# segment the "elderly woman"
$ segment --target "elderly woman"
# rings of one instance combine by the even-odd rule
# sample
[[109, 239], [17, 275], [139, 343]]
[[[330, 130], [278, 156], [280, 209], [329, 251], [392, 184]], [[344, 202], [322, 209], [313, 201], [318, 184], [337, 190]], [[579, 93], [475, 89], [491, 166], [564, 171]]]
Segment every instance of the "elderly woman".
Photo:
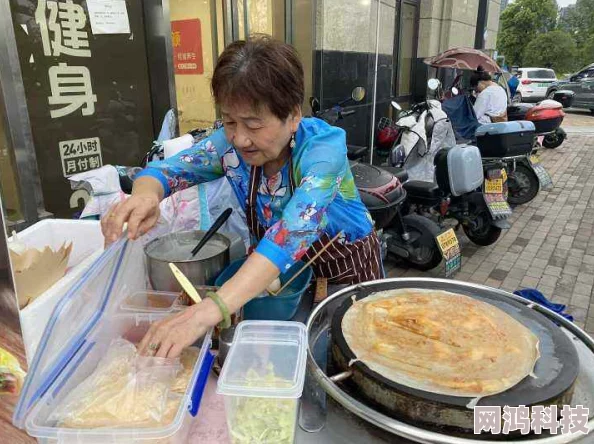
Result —
[[128, 222], [128, 238], [134, 239], [151, 229], [158, 219], [159, 201], [169, 194], [195, 184], [226, 176], [244, 209], [253, 243], [252, 252], [240, 270], [215, 293], [208, 293], [202, 302], [153, 326], [139, 346], [142, 352], [154, 351], [158, 357], [174, 357], [219, 322], [222, 327], [230, 325], [230, 315], [262, 292], [283, 272], [300, 259], [306, 261], [338, 234], [343, 233], [313, 264], [315, 276], [327, 278], [330, 283], [351, 284], [383, 277], [379, 242], [370, 215], [361, 201], [349, 166], [344, 131], [317, 119], [302, 117], [301, 105], [304, 100], [304, 72], [296, 52], [291, 46], [261, 36], [231, 44], [219, 57], [212, 80], [212, 91], [223, 118], [224, 128], [172, 158], [152, 163], [136, 177], [131, 198], [114, 207], [101, 223], [108, 242], [121, 235], [123, 224]]

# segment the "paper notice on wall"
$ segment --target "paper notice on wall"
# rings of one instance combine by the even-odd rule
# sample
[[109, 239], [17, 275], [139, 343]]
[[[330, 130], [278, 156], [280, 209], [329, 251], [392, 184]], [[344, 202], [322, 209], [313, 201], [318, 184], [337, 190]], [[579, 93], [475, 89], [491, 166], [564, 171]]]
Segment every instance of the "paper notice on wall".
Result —
[[130, 34], [130, 25], [125, 0], [87, 0], [87, 5], [93, 34]]

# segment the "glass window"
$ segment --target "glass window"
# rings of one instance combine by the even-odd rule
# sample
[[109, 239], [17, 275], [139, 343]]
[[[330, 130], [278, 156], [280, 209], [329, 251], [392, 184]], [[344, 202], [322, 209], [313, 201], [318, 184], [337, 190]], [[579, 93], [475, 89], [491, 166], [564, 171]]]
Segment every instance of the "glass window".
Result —
[[[191, 130], [210, 126], [216, 118], [216, 110], [211, 97], [210, 83], [218, 54], [214, 53], [214, 48], [224, 48], [220, 32], [215, 35], [213, 26], [219, 27], [221, 22], [216, 11], [211, 8], [212, 2], [196, 2], [192, 0], [171, 0], [170, 5], [170, 10], [175, 77], [176, 96], [179, 120], [179, 129], [182, 134]], [[199, 69], [189, 69], [197, 65]], [[216, 41], [213, 43], [213, 34]], [[193, 51], [200, 52], [194, 55]]]
[[400, 26], [401, 26], [399, 55], [398, 76], [398, 96], [405, 96], [410, 95], [412, 91], [412, 70], [415, 53], [416, 41], [415, 37], [416, 25], [417, 6], [412, 4], [402, 3]]
[[541, 70], [536, 70], [528, 71], [528, 78], [531, 79], [554, 79], [556, 78], [555, 74], [553, 70], [543, 69]]

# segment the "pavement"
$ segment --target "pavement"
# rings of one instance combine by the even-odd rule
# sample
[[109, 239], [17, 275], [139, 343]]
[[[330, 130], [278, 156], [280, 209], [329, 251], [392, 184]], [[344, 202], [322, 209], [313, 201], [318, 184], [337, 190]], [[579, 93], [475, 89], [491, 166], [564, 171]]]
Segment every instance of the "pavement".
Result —
[[573, 133], [594, 133], [594, 115], [588, 110], [571, 108], [565, 110], [566, 116], [562, 125], [566, 132]]
[[[543, 149], [539, 151], [543, 163], [553, 178], [554, 188], [549, 191], [541, 191], [533, 201], [525, 205], [516, 207], [510, 220], [512, 228], [504, 232], [494, 245], [487, 247], [479, 247], [471, 243], [460, 229], [457, 233], [462, 250], [462, 270], [454, 278], [458, 280], [482, 284], [512, 292], [521, 288], [537, 288], [550, 300], [567, 305], [566, 312], [574, 316], [575, 323], [594, 336], [594, 117], [588, 112], [570, 110], [562, 127], [568, 131], [568, 139], [556, 150]], [[428, 272], [402, 268], [395, 264], [385, 263], [386, 271], [389, 277], [444, 277], [444, 264]]]

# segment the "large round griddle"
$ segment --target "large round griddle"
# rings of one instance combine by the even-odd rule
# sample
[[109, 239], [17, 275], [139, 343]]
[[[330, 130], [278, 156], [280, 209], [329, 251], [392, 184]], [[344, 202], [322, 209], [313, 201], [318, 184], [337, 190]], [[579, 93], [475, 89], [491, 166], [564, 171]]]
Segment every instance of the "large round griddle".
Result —
[[[579, 359], [574, 346], [569, 339], [553, 322], [534, 310], [497, 292], [463, 288], [449, 289], [442, 285], [426, 282], [421, 286], [408, 287], [449, 291], [472, 297], [500, 308], [532, 331], [539, 339], [540, 357], [534, 369], [535, 378], [529, 376], [506, 392], [482, 398], [477, 405], [482, 406], [559, 405], [569, 404], [579, 369]], [[449, 396], [414, 389], [385, 378], [357, 360], [349, 366], [355, 356], [348, 346], [342, 332], [341, 324], [344, 315], [353, 303], [352, 297], [346, 297], [334, 314], [331, 327], [333, 363], [341, 370], [350, 370], [352, 375], [345, 383], [386, 414], [413, 423], [420, 423], [425, 427], [447, 429], [452, 433], [473, 432], [473, 411], [467, 407], [472, 398]], [[371, 285], [357, 287], [352, 292], [357, 301], [379, 291], [395, 289], [390, 284], [379, 281]]]

